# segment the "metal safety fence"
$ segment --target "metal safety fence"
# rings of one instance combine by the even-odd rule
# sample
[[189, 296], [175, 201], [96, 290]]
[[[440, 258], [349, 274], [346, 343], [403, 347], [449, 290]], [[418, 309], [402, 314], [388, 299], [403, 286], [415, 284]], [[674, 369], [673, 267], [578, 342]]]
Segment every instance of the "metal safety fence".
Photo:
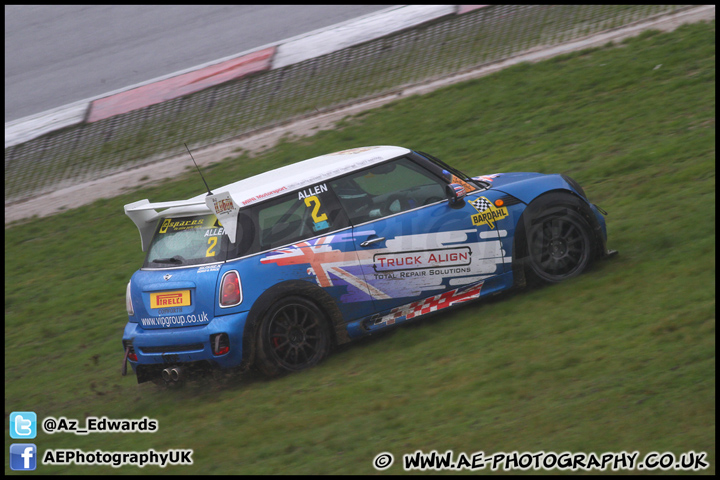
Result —
[[557, 45], [655, 16], [680, 10], [688, 6], [630, 5], [589, 5], [531, 6], [495, 5], [458, 15], [449, 15], [408, 30], [284, 67], [255, 74], [189, 95], [95, 122], [75, 125], [5, 149], [5, 205], [10, 204], [160, 160], [184, 152], [183, 141], [193, 148], [212, 144], [300, 117], [390, 93], [413, 84], [430, 81], [514, 56], [533, 49]]

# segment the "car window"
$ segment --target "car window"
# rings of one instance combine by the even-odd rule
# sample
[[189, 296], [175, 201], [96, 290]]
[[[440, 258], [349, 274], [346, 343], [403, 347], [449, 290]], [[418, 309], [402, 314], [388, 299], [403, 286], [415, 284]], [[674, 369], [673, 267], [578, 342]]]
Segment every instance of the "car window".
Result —
[[466, 194], [477, 190], [483, 185], [477, 185], [475, 181], [470, 178], [465, 174], [443, 163], [438, 159], [424, 152], [413, 152], [414, 160], [420, 165], [421, 165], [435, 174], [444, 178], [450, 183], [456, 183], [461, 185], [465, 188]]
[[255, 218], [255, 212], [251, 209], [245, 209], [238, 212], [235, 251], [231, 251], [229, 255], [235, 257], [239, 257], [259, 251], [259, 244], [257, 238], [257, 231]]
[[159, 221], [145, 261], [145, 267], [161, 267], [195, 265], [224, 261], [227, 255], [228, 239], [216, 216], [212, 215], [167, 217]]
[[349, 226], [347, 219], [340, 205], [326, 183], [320, 183], [258, 205], [253, 208], [257, 210], [260, 250], [265, 250], [297, 242]]
[[446, 182], [404, 157], [398, 160], [386, 163], [330, 181], [335, 192], [353, 224], [358, 224], [444, 200], [446, 196], [445, 191]]

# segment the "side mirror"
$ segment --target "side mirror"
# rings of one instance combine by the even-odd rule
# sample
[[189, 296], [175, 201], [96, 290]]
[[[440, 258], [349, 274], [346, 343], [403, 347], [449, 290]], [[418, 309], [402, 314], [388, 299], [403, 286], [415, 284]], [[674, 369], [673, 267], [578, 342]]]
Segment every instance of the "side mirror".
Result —
[[449, 201], [449, 205], [454, 208], [458, 208], [464, 204], [464, 198], [466, 194], [466, 189], [461, 185], [456, 183], [452, 183], [447, 185], [446, 189], [446, 193]]

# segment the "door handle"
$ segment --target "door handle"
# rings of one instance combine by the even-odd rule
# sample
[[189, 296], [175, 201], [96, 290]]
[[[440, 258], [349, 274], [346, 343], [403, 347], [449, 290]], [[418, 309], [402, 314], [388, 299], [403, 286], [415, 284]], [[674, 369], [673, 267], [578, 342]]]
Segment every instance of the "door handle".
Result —
[[375, 243], [377, 243], [385, 240], [385, 237], [379, 237], [371, 239], [365, 241], [360, 244], [361, 247], [367, 247]]

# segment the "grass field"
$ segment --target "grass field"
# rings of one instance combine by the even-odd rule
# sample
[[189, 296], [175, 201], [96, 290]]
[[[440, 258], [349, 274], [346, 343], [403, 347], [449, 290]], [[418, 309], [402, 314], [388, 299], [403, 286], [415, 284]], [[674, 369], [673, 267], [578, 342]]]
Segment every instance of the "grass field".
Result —
[[[503, 295], [344, 348], [312, 370], [268, 381], [252, 373], [170, 392], [120, 375], [125, 285], [142, 261], [138, 230], [123, 213], [123, 205], [142, 198], [160, 201], [188, 198], [204, 191], [197, 174], [52, 217], [14, 225], [5, 230], [5, 425], [11, 411], [36, 411], [39, 420], [49, 416], [83, 420], [88, 416], [136, 419], [146, 416], [159, 421], [159, 433], [43, 434], [34, 439], [41, 456], [47, 449], [76, 448], [86, 451], [164, 451], [171, 448], [193, 449], [194, 465], [169, 467], [38, 466], [36, 473], [293, 474], [373, 474], [372, 458], [384, 450], [395, 455], [395, 464], [385, 473], [402, 473], [402, 455], [416, 450], [446, 452], [640, 452], [707, 452], [708, 473], [715, 473], [715, 23], [686, 26], [669, 35], [649, 31], [634, 39], [533, 64], [522, 64], [494, 75], [402, 101], [345, 120], [340, 128], [303, 139], [289, 139], [262, 156], [233, 158], [204, 172], [211, 187], [317, 155], [363, 145], [401, 145], [431, 153], [473, 175], [510, 171], [566, 172], [579, 181], [593, 201], [608, 211], [609, 246], [621, 254], [596, 264], [584, 275], [560, 285]], [[11, 473], [7, 453], [13, 440], [6, 436], [6, 473]]]

